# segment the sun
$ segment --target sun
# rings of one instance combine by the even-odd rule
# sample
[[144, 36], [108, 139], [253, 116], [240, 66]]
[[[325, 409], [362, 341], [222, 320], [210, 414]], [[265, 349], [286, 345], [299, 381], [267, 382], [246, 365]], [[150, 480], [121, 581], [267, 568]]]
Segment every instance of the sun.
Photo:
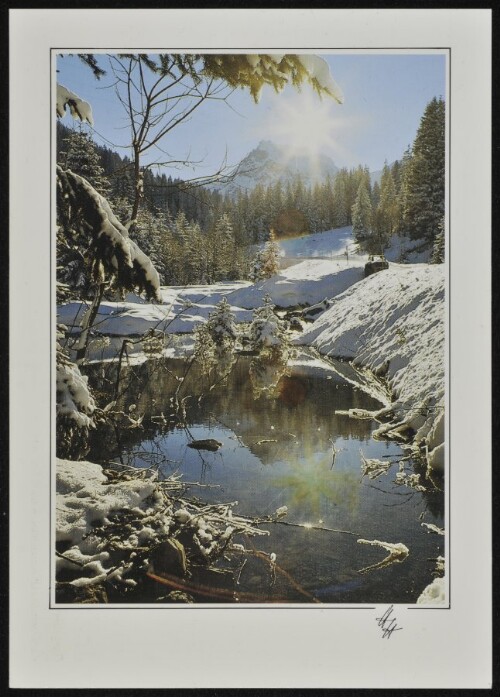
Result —
[[294, 98], [278, 100], [267, 119], [266, 128], [269, 138], [280, 142], [284, 145], [290, 159], [300, 156], [305, 156], [313, 162], [318, 160], [321, 154], [326, 154], [336, 148], [336, 142], [335, 135], [339, 121], [335, 113], [335, 104], [330, 100], [325, 99], [321, 100], [315, 93], [303, 93]]

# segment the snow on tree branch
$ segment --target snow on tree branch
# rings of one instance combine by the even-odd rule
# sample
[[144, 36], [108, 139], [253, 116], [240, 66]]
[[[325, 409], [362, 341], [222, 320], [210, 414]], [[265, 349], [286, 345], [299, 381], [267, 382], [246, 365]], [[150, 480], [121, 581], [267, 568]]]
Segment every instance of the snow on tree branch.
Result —
[[117, 285], [124, 290], [137, 290], [160, 302], [161, 298], [159, 292], [160, 281], [159, 276], [149, 257], [129, 237], [128, 232], [114, 214], [107, 200], [102, 196], [82, 177], [58, 166], [57, 175], [58, 212], [63, 227], [76, 230], [89, 238], [89, 250], [92, 261], [92, 275], [97, 282], [104, 282], [107, 275], [116, 281]]
[[57, 426], [57, 453], [73, 457], [88, 450], [87, 441], [89, 429], [95, 427], [94, 418], [96, 404], [88, 385], [88, 377], [81, 374], [80, 370], [70, 359], [67, 352], [61, 345], [66, 327], [58, 324], [57, 329], [56, 356], [56, 404]]
[[88, 377], [81, 374], [79, 368], [65, 356], [62, 350], [58, 345], [57, 356], [56, 387], [57, 391], [57, 416], [64, 416], [73, 421], [76, 427], [88, 429], [94, 425], [91, 417], [95, 409], [95, 403], [88, 387]]
[[308, 80], [319, 93], [324, 92], [336, 100], [341, 105], [344, 100], [342, 91], [333, 78], [327, 63], [323, 58], [314, 54], [302, 54], [296, 56], [308, 74]]
[[57, 84], [56, 105], [56, 112], [58, 117], [62, 118], [66, 112], [66, 107], [68, 107], [70, 113], [74, 119], [78, 119], [83, 122], [86, 121], [93, 127], [93, 120], [92, 109], [89, 103], [83, 100], [77, 95], [62, 85]]
[[332, 77], [329, 67], [326, 61], [317, 55], [311, 54], [298, 55], [294, 54], [246, 54], [225, 55], [216, 54], [203, 56], [204, 67], [203, 72], [206, 76], [223, 79], [232, 87], [248, 88], [254, 99], [258, 102], [262, 88], [266, 84], [271, 85], [278, 93], [289, 83], [298, 88], [306, 81], [321, 95], [326, 94], [334, 99], [339, 103], [343, 103], [343, 93]]

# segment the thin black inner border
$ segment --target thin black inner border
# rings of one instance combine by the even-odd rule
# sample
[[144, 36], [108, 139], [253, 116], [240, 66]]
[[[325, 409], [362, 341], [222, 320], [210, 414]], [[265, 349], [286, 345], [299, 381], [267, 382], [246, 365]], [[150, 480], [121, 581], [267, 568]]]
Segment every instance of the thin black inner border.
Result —
[[[53, 284], [54, 262], [52, 250], [53, 240], [53, 195], [54, 147], [55, 130], [52, 112], [53, 100], [53, 54], [60, 52], [80, 53], [87, 52], [103, 55], [118, 51], [137, 52], [137, 49], [120, 47], [116, 48], [101, 48], [49, 47], [50, 68], [49, 72], [50, 114], [49, 160], [50, 166], [49, 186], [50, 194], [50, 333], [50, 368], [49, 431], [50, 435], [49, 456], [49, 501], [50, 505], [49, 532], [50, 559], [49, 564], [49, 610], [186, 610], [190, 611], [205, 610], [250, 610], [254, 609], [277, 610], [375, 610], [375, 605], [354, 605], [323, 604], [317, 607], [313, 604], [219, 604], [196, 604], [191, 606], [126, 604], [82, 605], [52, 604], [52, 586], [55, 581], [53, 557], [55, 542], [53, 532], [54, 502], [52, 480], [56, 455], [53, 449], [55, 406], [52, 401], [53, 391], [55, 344], [54, 338], [55, 301]], [[451, 47], [345, 47], [339, 48], [311, 47], [295, 47], [293, 51], [306, 50], [342, 53], [349, 51], [359, 51], [369, 55], [383, 52], [446, 51], [448, 60], [446, 94], [446, 105], [448, 129], [447, 140], [448, 194], [447, 198], [448, 208], [447, 212], [448, 244], [445, 250], [448, 283], [445, 289], [448, 305], [448, 326], [444, 336], [448, 341], [448, 371], [445, 364], [445, 432], [445, 449], [448, 453], [448, 473], [445, 466], [445, 519], [448, 523], [445, 537], [446, 565], [448, 580], [448, 605], [420, 607], [402, 604], [398, 605], [409, 610], [451, 610], [451, 604], [451, 466], [451, 275], [451, 52]], [[190, 48], [188, 53], [210, 52], [233, 53], [288, 50], [288, 47], [257, 48], [253, 47], [212, 47], [206, 48]], [[147, 51], [153, 54], [163, 52], [165, 48], [141, 48], [140, 51]], [[168, 47], [169, 52], [186, 52], [186, 49]]]

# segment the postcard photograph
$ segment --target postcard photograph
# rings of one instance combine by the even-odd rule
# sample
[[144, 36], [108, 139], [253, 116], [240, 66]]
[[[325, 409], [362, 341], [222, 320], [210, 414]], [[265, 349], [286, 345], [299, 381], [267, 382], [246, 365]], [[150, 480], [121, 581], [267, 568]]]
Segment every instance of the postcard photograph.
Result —
[[53, 605], [350, 605], [399, 604], [447, 608], [446, 346], [447, 298], [449, 51], [443, 50], [280, 52], [162, 52], [128, 49], [121, 51], [53, 50], [53, 294], [54, 426], [56, 447], [53, 462]]

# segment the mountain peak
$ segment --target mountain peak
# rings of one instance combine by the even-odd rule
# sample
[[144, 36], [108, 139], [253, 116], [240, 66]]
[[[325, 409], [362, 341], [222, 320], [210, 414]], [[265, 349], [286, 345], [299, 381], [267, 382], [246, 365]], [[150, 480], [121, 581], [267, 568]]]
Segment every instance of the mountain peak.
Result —
[[305, 155], [292, 157], [285, 146], [280, 146], [270, 140], [262, 139], [254, 149], [249, 152], [247, 156], [242, 159], [235, 169], [235, 174], [228, 183], [214, 187], [223, 193], [229, 195], [235, 195], [239, 192], [252, 191], [258, 183], [267, 186], [272, 185], [279, 181], [284, 185], [295, 180], [299, 173], [305, 185], [311, 185], [324, 181], [328, 175], [335, 176], [339, 170], [330, 157], [323, 155], [313, 160]]
[[281, 149], [273, 142], [269, 140], [263, 139], [259, 143], [256, 150], [263, 150], [270, 154], [281, 154]]

